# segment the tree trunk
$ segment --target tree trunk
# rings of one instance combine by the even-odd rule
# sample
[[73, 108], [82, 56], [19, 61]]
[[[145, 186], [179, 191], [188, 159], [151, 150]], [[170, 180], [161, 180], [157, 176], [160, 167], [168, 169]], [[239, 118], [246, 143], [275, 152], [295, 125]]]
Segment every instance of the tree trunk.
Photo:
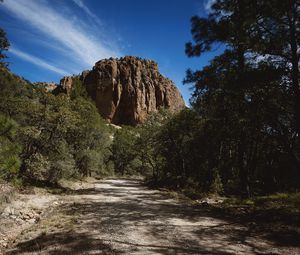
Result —
[[245, 135], [243, 134], [241, 134], [240, 140], [238, 146], [238, 162], [240, 179], [242, 192], [243, 197], [245, 197], [249, 198], [250, 196], [250, 195], [249, 174], [247, 166], [245, 164]]
[[291, 72], [292, 85], [294, 96], [294, 101], [295, 121], [295, 128], [298, 135], [299, 137], [300, 133], [300, 99], [299, 78], [299, 61], [297, 40], [296, 21], [297, 16], [297, 12], [295, 4], [293, 4], [292, 7], [293, 8], [292, 15], [289, 20], [290, 40], [291, 51], [291, 55], [292, 73]]
[[26, 172], [26, 167], [23, 161], [22, 161], [21, 165], [19, 169], [18, 176], [18, 178], [23, 178]]
[[[296, 1], [293, 1], [292, 6], [291, 4], [292, 12], [291, 17], [289, 17], [289, 27], [290, 37], [291, 57], [291, 61], [292, 69], [291, 76], [293, 93], [294, 109], [295, 132], [297, 133], [296, 143], [300, 145], [300, 100], [299, 77], [299, 57], [298, 52], [297, 33], [296, 28], [297, 10]], [[299, 172], [300, 170], [298, 157], [296, 156], [294, 151], [292, 151], [292, 157], [295, 161], [295, 165]]]

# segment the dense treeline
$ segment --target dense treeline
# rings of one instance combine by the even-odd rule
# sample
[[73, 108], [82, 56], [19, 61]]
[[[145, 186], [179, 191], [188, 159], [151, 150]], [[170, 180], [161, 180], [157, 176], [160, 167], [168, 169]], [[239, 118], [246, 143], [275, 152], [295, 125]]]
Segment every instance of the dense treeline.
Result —
[[56, 96], [46, 91], [45, 87], [30, 83], [14, 75], [4, 67], [1, 69], [0, 82], [1, 86], [0, 95], [0, 141], [1, 145], [0, 158], [1, 179], [20, 181], [24, 179], [54, 183], [63, 178], [89, 176], [93, 173], [104, 174], [107, 170], [104, 166], [109, 154], [108, 148], [111, 141], [108, 128], [100, 116], [94, 104], [86, 97], [86, 93], [79, 80], [76, 84], [71, 96], [62, 93]]
[[85, 89], [79, 80], [74, 82], [72, 92], [69, 96], [64, 93], [54, 95], [48, 91], [43, 83], [33, 84], [13, 74], [9, 71], [5, 53], [9, 48], [10, 44], [4, 31], [0, 28], [0, 156], [0, 179], [20, 183], [25, 180], [33, 182], [55, 183], [62, 178], [82, 177], [94, 174], [106, 175], [110, 168], [106, 167], [106, 163], [109, 156], [109, 147], [111, 143], [110, 131], [100, 116], [94, 104], [88, 97]]
[[[224, 52], [212, 60], [208, 66], [196, 71], [188, 70], [185, 82], [194, 84], [194, 91], [191, 101], [191, 107], [172, 118], [167, 118], [160, 124], [152, 125], [148, 133], [142, 130], [150, 128], [147, 124], [131, 138], [127, 138], [127, 144], [122, 140], [133, 132], [131, 131], [118, 140], [131, 151], [131, 158], [127, 158], [131, 163], [133, 158], [139, 159], [137, 167], [145, 171], [145, 165], [153, 170], [152, 178], [157, 183], [182, 188], [192, 188], [204, 192], [220, 192], [240, 194], [246, 196], [283, 190], [297, 190], [300, 186], [300, 165], [299, 122], [300, 118], [299, 77], [300, 11], [299, 1], [293, 0], [282, 1], [278, 0], [269, 1], [237, 0], [216, 0], [212, 6], [210, 15], [206, 18], [192, 17], [192, 30], [193, 42], [187, 43], [186, 52], [189, 57], [198, 56], [217, 47], [224, 47]], [[142, 148], [137, 146], [144, 142]]]
[[[80, 176], [87, 176], [93, 173], [106, 173], [113, 169], [119, 175], [136, 174], [144, 175], [155, 184], [200, 192], [213, 192], [248, 196], [279, 191], [294, 191], [300, 188], [300, 90], [299, 85], [300, 3], [296, 0], [216, 0], [212, 6], [210, 14], [204, 18], [196, 16], [191, 19], [193, 42], [186, 43], [186, 54], [190, 57], [201, 57], [203, 53], [221, 46], [225, 51], [215, 58], [206, 66], [200, 70], [188, 70], [184, 83], [193, 84], [194, 89], [190, 107], [172, 117], [165, 109], [150, 116], [146, 123], [135, 128], [123, 127], [117, 130], [111, 135], [107, 127], [101, 119], [94, 105], [87, 97], [85, 90], [78, 80], [70, 97], [62, 93], [55, 96], [45, 92], [44, 88], [32, 84], [11, 74], [6, 68], [4, 63], [1, 64], [0, 119], [0, 170], [1, 178], [12, 179], [19, 177], [26, 177], [54, 182], [63, 177]], [[2, 40], [2, 50], [9, 46], [8, 41]], [[5, 56], [1, 50], [1, 60]], [[2, 38], [6, 34], [1, 30]]]
[[198, 56], [214, 47], [220, 42], [225, 48], [224, 53], [213, 60], [210, 64], [199, 71], [187, 71], [186, 83], [194, 83], [195, 88], [192, 100], [193, 109], [201, 119], [206, 132], [205, 138], [210, 140], [210, 148], [206, 147], [209, 153], [200, 166], [207, 162], [209, 168], [218, 172], [212, 176], [220, 176], [224, 189], [228, 190], [235, 186], [237, 190], [247, 196], [260, 191], [269, 192], [279, 190], [298, 189], [300, 184], [299, 145], [300, 118], [299, 77], [300, 11], [300, 2], [295, 0], [279, 1], [261, 0], [257, 1], [243, 0], [218, 0], [213, 4], [211, 14], [206, 18], [192, 17], [192, 33], [194, 43], [186, 44], [186, 52], [188, 56]]

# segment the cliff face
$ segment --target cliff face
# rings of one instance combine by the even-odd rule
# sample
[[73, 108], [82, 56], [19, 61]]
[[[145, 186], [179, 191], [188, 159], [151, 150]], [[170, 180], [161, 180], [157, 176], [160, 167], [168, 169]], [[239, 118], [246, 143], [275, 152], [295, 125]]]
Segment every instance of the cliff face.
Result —
[[[181, 95], [171, 80], [166, 78], [160, 74], [156, 63], [152, 61], [129, 56], [118, 59], [107, 59], [97, 62], [91, 71], [83, 73], [80, 78], [85, 86], [90, 97], [94, 100], [101, 115], [111, 123], [119, 125], [123, 124], [130, 125], [136, 125], [144, 122], [149, 114], [156, 111], [160, 108], [167, 108], [172, 112], [179, 112], [185, 105]], [[69, 93], [72, 86], [72, 77], [64, 77], [61, 81], [61, 86]]]
[[37, 82], [33, 83], [33, 84], [38, 87], [42, 87], [44, 88], [46, 92], [53, 92], [56, 88], [57, 90], [58, 85], [53, 82]]
[[73, 80], [75, 76], [67, 76], [63, 77], [60, 81], [60, 90], [68, 94], [69, 96], [70, 94], [72, 89], [73, 81]]

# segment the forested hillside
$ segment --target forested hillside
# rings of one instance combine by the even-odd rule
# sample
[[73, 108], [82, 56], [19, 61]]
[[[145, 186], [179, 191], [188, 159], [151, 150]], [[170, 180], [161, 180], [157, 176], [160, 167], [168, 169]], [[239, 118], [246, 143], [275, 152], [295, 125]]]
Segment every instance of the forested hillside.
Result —
[[1, 89], [0, 93], [1, 125], [1, 175], [3, 179], [21, 182], [25, 178], [55, 182], [59, 179], [97, 174], [108, 174], [114, 171], [119, 174], [140, 174], [146, 176], [153, 184], [164, 185], [177, 189], [191, 188], [197, 191], [250, 196], [281, 191], [295, 191], [299, 189], [300, 179], [299, 116], [299, 3], [295, 1], [241, 1], [215, 1], [208, 17], [203, 18], [196, 16], [191, 19], [193, 41], [186, 44], [186, 54], [190, 57], [197, 57], [217, 47], [223, 46], [225, 51], [200, 70], [188, 70], [185, 80], [186, 84], [193, 84], [194, 89], [190, 107], [173, 116], [164, 109], [151, 115], [146, 122], [135, 128], [125, 127], [119, 130], [109, 130], [99, 115], [94, 104], [89, 98], [79, 78], [72, 89], [71, 94], [60, 93], [54, 95], [46, 91], [43, 85], [33, 84], [11, 73], [4, 62], [5, 58], [4, 52], [10, 45], [1, 29]]
[[84, 176], [89, 176], [93, 174], [104, 174], [109, 171], [105, 166], [105, 159], [109, 156], [108, 147], [111, 141], [109, 137], [110, 131], [101, 118], [94, 104], [86, 97], [85, 93], [80, 94], [80, 82], [70, 97], [64, 94], [55, 96], [47, 92], [45, 88], [29, 82], [13, 74], [6, 67], [1, 67], [1, 75], [0, 79], [1, 87], [0, 96], [1, 124], [1, 152], [0, 156], [1, 178], [21, 185], [23, 181], [41, 181], [49, 184], [56, 183], [59, 179]]
[[[119, 10], [124, 1], [73, 1], [27, 0], [7, 0], [7, 4], [0, 0], [6, 18], [14, 18], [14, 22], [6, 21], [7, 29], [11, 34], [13, 47], [4, 29], [0, 28], [0, 254], [7, 254], [233, 254], [300, 254], [300, 70], [300, 0], [212, 0], [200, 1], [202, 6], [190, 20], [190, 41], [186, 42], [182, 28], [177, 24], [178, 14], [188, 13], [181, 1], [152, 1], [128, 2]], [[128, 33], [133, 25], [140, 33], [131, 34], [134, 47], [111, 29], [113, 36], [106, 38], [105, 24], [98, 19], [101, 7], [109, 17], [112, 10], [116, 11], [122, 31]], [[36, 77], [44, 77], [48, 72], [60, 75], [58, 85], [47, 78], [36, 83]], [[114, 50], [115, 44], [122, 44], [122, 52], [136, 52], [148, 57], [155, 56], [155, 61]], [[180, 53], [190, 61], [192, 67], [184, 72]], [[73, 75], [70, 71], [86, 67], [88, 62], [90, 69]], [[181, 37], [182, 52], [175, 52], [177, 39]], [[185, 102], [186, 87], [191, 89], [190, 103]], [[183, 69], [181, 93], [177, 78]], [[147, 18], [154, 5], [157, 17]], [[20, 65], [30, 77], [21, 77]], [[158, 19], [161, 7], [168, 11]], [[176, 83], [167, 77], [166, 72], [177, 79]], [[128, 4], [130, 16], [123, 16]], [[10, 61], [10, 56], [14, 61], [21, 60], [19, 65]], [[175, 57], [165, 56], [170, 50]], [[37, 41], [31, 44], [26, 36]], [[22, 31], [15, 35], [21, 23]], [[139, 12], [131, 9], [142, 7]], [[157, 38], [164, 41], [157, 45]], [[22, 45], [19, 50], [16, 41]], [[42, 72], [35, 75], [35, 69]]]
[[[197, 57], [217, 47], [224, 47], [224, 53], [214, 58], [209, 65], [200, 70], [188, 70], [185, 80], [186, 84], [193, 84], [194, 90], [191, 100], [191, 107], [170, 118], [164, 118], [160, 125], [156, 122], [147, 124], [134, 145], [129, 146], [137, 155], [141, 152], [142, 165], [152, 169], [152, 177], [155, 182], [175, 188], [194, 188], [201, 192], [214, 192], [250, 196], [281, 191], [295, 191], [299, 189], [300, 181], [299, 100], [299, 1], [227, 1], [216, 1], [212, 6], [211, 14], [206, 18], [196, 16], [191, 19], [193, 41], [186, 44], [186, 54], [190, 57]], [[119, 151], [131, 141], [132, 131], [128, 131], [122, 138], [114, 140], [115, 150], [120, 142]], [[144, 152], [137, 146], [142, 143]]]

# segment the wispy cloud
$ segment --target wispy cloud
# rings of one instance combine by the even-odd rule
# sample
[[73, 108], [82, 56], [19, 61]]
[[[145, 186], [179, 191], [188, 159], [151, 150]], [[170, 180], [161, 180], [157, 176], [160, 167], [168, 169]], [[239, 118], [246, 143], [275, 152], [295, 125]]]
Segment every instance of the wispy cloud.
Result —
[[91, 18], [93, 22], [97, 23], [98, 26], [102, 26], [103, 25], [99, 18], [84, 4], [82, 0], [73, 0], [74, 3], [79, 7]]
[[204, 4], [204, 8], [208, 14], [209, 12], [210, 14], [211, 10], [212, 5], [217, 1], [215, 0], [207, 0]]
[[9, 52], [18, 57], [35, 65], [48, 70], [52, 71], [61, 75], [66, 75], [70, 74], [70, 73], [53, 65], [52, 65], [45, 61], [39, 58], [29, 54], [21, 51], [15, 48], [11, 48], [9, 51]]
[[[72, 64], [77, 63], [79, 68], [89, 68], [97, 61], [103, 58], [114, 57], [120, 55], [118, 49], [111, 48], [106, 44], [105, 39], [99, 37], [99, 38], [94, 37], [92, 32], [87, 30], [76, 23], [76, 19], [73, 19], [56, 9], [52, 8], [47, 0], [10, 0], [4, 2], [3, 7], [13, 15], [23, 21], [31, 25], [35, 29], [43, 34], [45, 38], [67, 51], [69, 60]], [[82, 3], [81, 8], [90, 15], [94, 15], [80, 0], [73, 0], [78, 6]], [[53, 68], [49, 70], [61, 71], [60, 70]], [[31, 58], [27, 58], [28, 62]]]

